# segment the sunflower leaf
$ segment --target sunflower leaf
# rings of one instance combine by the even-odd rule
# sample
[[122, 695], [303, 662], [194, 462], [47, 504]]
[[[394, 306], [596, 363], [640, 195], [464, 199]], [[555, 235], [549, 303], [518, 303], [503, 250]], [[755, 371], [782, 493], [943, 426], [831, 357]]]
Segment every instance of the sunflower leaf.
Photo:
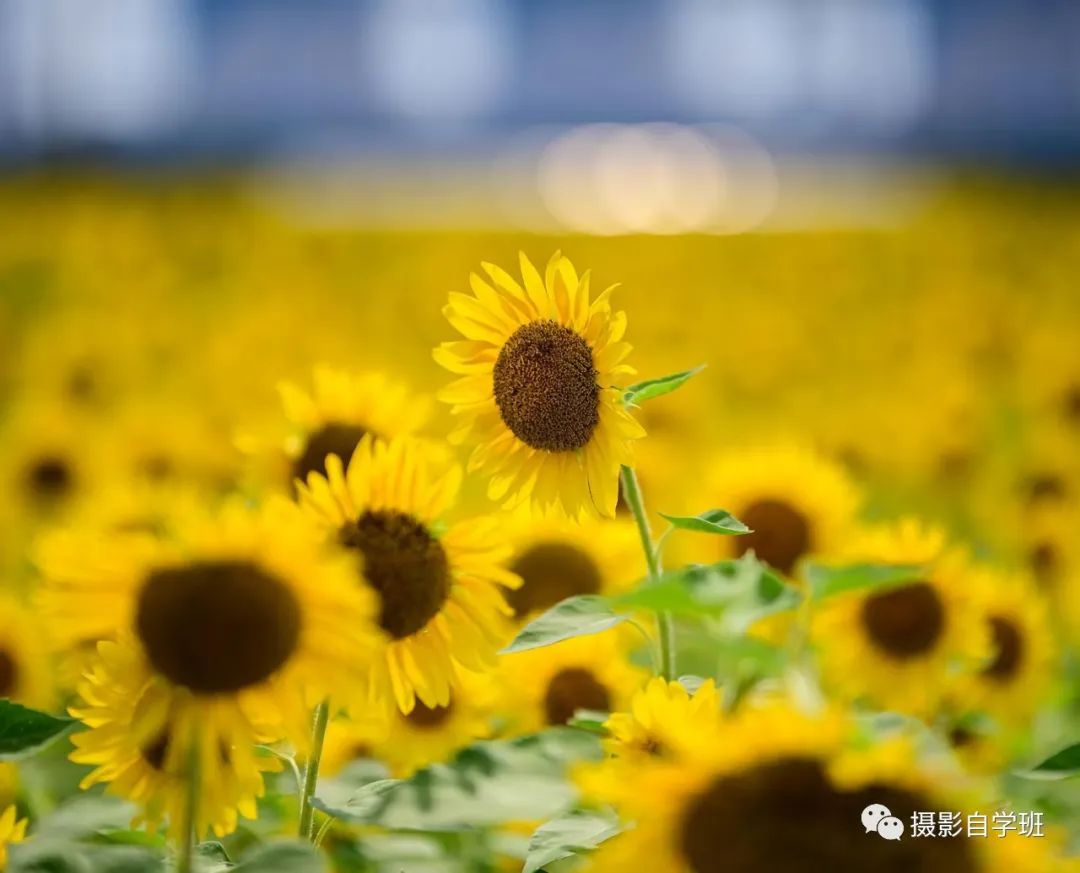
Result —
[[640, 382], [630, 386], [624, 390], [623, 401], [626, 405], [638, 406], [643, 402], [675, 391], [705, 368], [704, 364], [688, 370]]
[[729, 512], [721, 509], [710, 509], [696, 516], [676, 516], [659, 513], [676, 529], [686, 530], [716, 534], [740, 535], [750, 533], [751, 529]]
[[0, 700], [0, 760], [16, 760], [33, 754], [67, 733], [78, 723], [75, 719], [65, 716], [57, 716], [27, 708], [7, 700]]
[[818, 602], [837, 595], [862, 590], [892, 586], [916, 580], [923, 571], [919, 565], [877, 564], [854, 564], [842, 566], [829, 566], [810, 563], [804, 569], [812, 601]]
[[1057, 752], [1039, 764], [1027, 771], [1018, 771], [1016, 775], [1026, 779], [1055, 781], [1080, 776], [1080, 743], [1075, 743]]
[[586, 732], [563, 727], [511, 740], [496, 740], [470, 745], [447, 764], [435, 764], [404, 780], [379, 780], [358, 786], [334, 779], [321, 786], [313, 805], [327, 814], [349, 822], [375, 824], [398, 830], [440, 832], [454, 832], [528, 819], [543, 819], [564, 813], [576, 801], [576, 791], [564, 775], [569, 762], [600, 757], [600, 739]]
[[604, 597], [596, 595], [581, 595], [565, 599], [526, 625], [502, 654], [509, 654], [543, 647], [572, 638], [596, 634], [613, 627], [626, 620], [625, 616], [618, 615], [612, 610], [610, 601]]
[[530, 839], [527, 855], [522, 873], [535, 873], [551, 863], [594, 849], [602, 843], [621, 832], [622, 825], [613, 813], [575, 811], [547, 822], [535, 831]]

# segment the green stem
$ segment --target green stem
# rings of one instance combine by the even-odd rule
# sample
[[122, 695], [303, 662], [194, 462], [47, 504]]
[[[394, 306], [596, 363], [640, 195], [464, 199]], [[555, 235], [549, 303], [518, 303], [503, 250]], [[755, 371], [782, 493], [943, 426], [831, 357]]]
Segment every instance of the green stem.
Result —
[[[624, 500], [631, 510], [636, 523], [647, 563], [649, 584], [654, 584], [659, 581], [662, 571], [661, 555], [658, 546], [654, 543], [638, 479], [633, 468], [622, 466], [621, 471], [621, 478]], [[660, 670], [664, 680], [673, 681], [676, 677], [676, 659], [674, 622], [669, 612], [657, 612], [659, 635], [660, 659]]]
[[315, 708], [313, 722], [310, 751], [304, 775], [301, 798], [299, 829], [299, 837], [313, 839], [315, 835], [313, 824], [314, 809], [311, 802], [317, 783], [326, 731], [329, 718], [329, 702], [325, 700]]
[[201, 739], [197, 726], [189, 739], [190, 747], [188, 751], [187, 782], [187, 797], [184, 811], [183, 836], [179, 851], [177, 873], [192, 873], [195, 846], [197, 839], [198, 804], [201, 786]]

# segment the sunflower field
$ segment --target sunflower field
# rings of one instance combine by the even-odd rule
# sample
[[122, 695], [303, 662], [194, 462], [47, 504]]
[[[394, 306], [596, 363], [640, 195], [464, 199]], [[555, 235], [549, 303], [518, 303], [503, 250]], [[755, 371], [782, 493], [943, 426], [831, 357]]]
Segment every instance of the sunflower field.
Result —
[[0, 193], [0, 869], [15, 871], [450, 873], [569, 871], [676, 873], [1040, 873], [1080, 869], [1080, 695], [1080, 206], [1068, 190], [961, 178], [900, 227], [730, 236], [549, 237], [508, 232], [358, 230], [298, 225], [233, 181], [51, 176], [7, 180]]

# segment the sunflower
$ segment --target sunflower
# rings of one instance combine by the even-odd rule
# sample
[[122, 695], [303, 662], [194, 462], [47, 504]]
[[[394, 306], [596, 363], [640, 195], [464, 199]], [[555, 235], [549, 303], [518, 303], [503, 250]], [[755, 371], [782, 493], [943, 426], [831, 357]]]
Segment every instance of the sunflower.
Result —
[[507, 550], [498, 543], [494, 521], [478, 519], [448, 525], [445, 520], [461, 482], [461, 470], [455, 466], [441, 471], [438, 457], [426, 443], [405, 437], [386, 443], [367, 434], [357, 447], [347, 472], [337, 455], [327, 457], [327, 477], [313, 472], [299, 489], [301, 506], [326, 537], [341, 546], [354, 560], [354, 578], [363, 582], [356, 587], [376, 593], [380, 604], [379, 624], [389, 637], [381, 656], [374, 659], [370, 673], [370, 689], [375, 701], [395, 700], [402, 713], [410, 713], [418, 700], [430, 708], [449, 705], [451, 687], [459, 683], [461, 669], [479, 671], [492, 668], [509, 611], [501, 589], [517, 587], [521, 580], [504, 568]]
[[268, 475], [290, 488], [296, 480], [305, 481], [312, 471], [326, 476], [326, 458], [335, 454], [346, 466], [363, 435], [389, 440], [400, 435], [415, 434], [426, 424], [430, 411], [430, 403], [427, 397], [413, 396], [407, 387], [376, 371], [353, 372], [322, 366], [313, 369], [311, 391], [287, 380], [277, 386], [288, 427], [286, 436], [270, 445], [264, 445], [250, 435], [242, 435], [238, 441], [241, 449], [261, 461]]
[[640, 756], [664, 757], [680, 757], [694, 744], [709, 741], [719, 724], [721, 715], [721, 699], [713, 680], [707, 680], [691, 694], [679, 681], [672, 682], [656, 677], [633, 695], [628, 712], [614, 712], [604, 724], [610, 735], [605, 742], [606, 751], [614, 757], [629, 761], [633, 766]]
[[978, 592], [979, 606], [991, 638], [992, 655], [985, 665], [961, 676], [957, 698], [970, 709], [987, 713], [1000, 721], [1012, 724], [1025, 723], [1045, 696], [1055, 671], [1056, 653], [1046, 602], [1032, 581], [1023, 575], [1005, 575], [989, 568], [980, 567], [973, 574], [972, 589]]
[[[740, 556], [751, 550], [762, 560], [785, 575], [793, 575], [803, 559], [813, 555], [829, 554], [843, 543], [850, 530], [859, 501], [858, 493], [841, 466], [810, 450], [793, 446], [757, 448], [723, 455], [714, 462], [704, 478], [706, 484], [699, 503], [725, 508], [752, 529], [752, 533], [735, 537], [680, 537], [675, 546], [686, 541], [686, 557], [704, 562]], [[722, 553], [716, 555], [717, 543]]]
[[515, 505], [530, 499], [540, 510], [558, 506], [572, 516], [593, 512], [612, 517], [616, 508], [620, 465], [632, 465], [632, 442], [645, 434], [623, 405], [620, 385], [634, 371], [624, 362], [632, 347], [621, 340], [626, 326], [625, 313], [610, 310], [610, 288], [590, 302], [589, 273], [579, 278], [569, 260], [556, 252], [542, 276], [523, 253], [520, 257], [523, 286], [498, 266], [482, 264], [492, 284], [475, 273], [469, 277], [473, 295], [452, 293], [443, 314], [465, 339], [444, 343], [434, 350], [435, 361], [460, 377], [438, 395], [462, 421], [449, 437], [454, 444], [468, 440], [476, 444], [469, 461], [469, 471], [483, 470], [490, 475], [488, 497]]
[[523, 580], [520, 587], [507, 593], [507, 600], [517, 620], [524, 621], [572, 595], [607, 594], [628, 588], [646, 573], [636, 528], [628, 520], [588, 519], [580, 524], [556, 515], [537, 517], [519, 510], [506, 523], [503, 533], [513, 549], [507, 567]]
[[971, 596], [977, 579], [969, 558], [958, 550], [948, 548], [943, 532], [908, 518], [895, 525], [869, 529], [844, 555], [854, 561], [920, 566], [920, 579], [884, 589], [838, 595], [823, 603], [813, 614], [811, 634], [818, 647], [824, 681], [844, 697], [866, 700], [878, 706], [920, 716], [931, 716], [953, 689], [960, 674], [977, 668], [990, 654], [987, 630]]
[[99, 655], [79, 689], [80, 700], [70, 711], [90, 729], [72, 736], [74, 762], [95, 767], [79, 784], [83, 790], [107, 782], [109, 792], [139, 804], [140, 810], [132, 824], [155, 831], [166, 820], [171, 837], [182, 837], [193, 741], [200, 761], [200, 776], [197, 833], [224, 836], [235, 830], [239, 814], [252, 819], [256, 817], [256, 798], [263, 794], [263, 772], [281, 769], [277, 758], [256, 753], [253, 740], [275, 740], [274, 735], [261, 735], [255, 726], [238, 719], [227, 697], [201, 699], [155, 672], [141, 646], [128, 635], [119, 641], [99, 643]]
[[0, 698], [6, 698], [30, 707], [46, 708], [52, 699], [53, 693], [48, 648], [43, 638], [43, 630], [33, 613], [12, 596], [0, 593]]
[[100, 535], [92, 531], [61, 531], [44, 541], [38, 553], [44, 581], [40, 605], [60, 645], [74, 648], [128, 633], [160, 680], [188, 695], [191, 706], [217, 725], [227, 725], [230, 737], [243, 726], [274, 724], [299, 746], [307, 739], [310, 706], [319, 695], [353, 695], [363, 665], [376, 649], [378, 635], [373, 623], [374, 599], [352, 583], [348, 561], [326, 556], [316, 533], [295, 507], [281, 498], [257, 513], [231, 501], [214, 514], [180, 521], [168, 540], [142, 533]]
[[323, 760], [324, 769], [330, 773], [357, 758], [375, 759], [386, 764], [392, 776], [405, 779], [424, 767], [449, 760], [454, 753], [473, 742], [490, 736], [492, 731], [493, 688], [489, 677], [473, 673], [462, 673], [460, 685], [453, 690], [448, 705], [429, 707], [419, 701], [408, 715], [396, 709], [380, 718], [358, 721], [352, 718], [343, 718], [332, 722], [328, 731]]
[[810, 716], [781, 701], [747, 708], [722, 723], [709, 743], [698, 743], [684, 758], [642, 758], [635, 768], [618, 767], [608, 762], [582, 767], [578, 779], [588, 800], [614, 806], [632, 827], [601, 846], [590, 869], [600, 872], [639, 869], [644, 858], [654, 873], [718, 873], [722, 871], [810, 873], [821, 870], [854, 873], [870, 870], [920, 870], [926, 873], [966, 873], [983, 870], [972, 841], [946, 838], [890, 842], [862, 832], [861, 813], [870, 804], [884, 804], [906, 824], [915, 810], [954, 809], [940, 800], [930, 776], [917, 779], [914, 757], [907, 746], [906, 770], [898, 772], [889, 761], [849, 749], [850, 727], [836, 712]]
[[628, 663], [630, 637], [619, 627], [595, 635], [575, 638], [544, 647], [503, 656], [498, 677], [502, 712], [515, 733], [529, 733], [551, 726], [565, 725], [579, 710], [606, 712], [626, 711], [634, 693], [647, 679], [645, 671]]
[[28, 819], [17, 819], [16, 807], [12, 805], [5, 808], [0, 817], [0, 870], [6, 869], [8, 858], [8, 846], [23, 842], [28, 824]]

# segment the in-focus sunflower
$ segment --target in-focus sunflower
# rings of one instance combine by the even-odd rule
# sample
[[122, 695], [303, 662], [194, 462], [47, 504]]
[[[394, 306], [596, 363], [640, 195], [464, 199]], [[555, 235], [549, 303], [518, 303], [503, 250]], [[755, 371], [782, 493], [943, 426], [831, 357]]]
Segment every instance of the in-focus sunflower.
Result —
[[0, 816], [0, 870], [6, 869], [8, 860], [8, 846], [19, 843], [24, 841], [28, 823], [28, 819], [17, 819], [16, 807], [12, 805], [7, 807]]
[[475, 273], [469, 278], [473, 294], [452, 293], [443, 314], [465, 339], [441, 344], [434, 352], [435, 361], [461, 377], [438, 394], [462, 421], [449, 437], [453, 443], [469, 440], [476, 445], [469, 460], [469, 471], [482, 470], [491, 476], [488, 496], [514, 506], [528, 499], [541, 510], [560, 507], [572, 516], [595, 512], [612, 517], [616, 508], [620, 465], [632, 465], [632, 441], [644, 436], [644, 431], [623, 406], [621, 384], [634, 371], [624, 362], [632, 347], [621, 340], [626, 328], [625, 313], [610, 310], [610, 288], [591, 301], [588, 272], [579, 278], [569, 260], [556, 252], [542, 276], [524, 254], [520, 255], [521, 284], [497, 265], [482, 264], [490, 282]]
[[631, 701], [629, 711], [613, 713], [604, 725], [610, 733], [604, 744], [609, 754], [634, 764], [640, 756], [674, 758], [682, 757], [696, 744], [710, 741], [721, 719], [721, 699], [713, 680], [706, 680], [691, 694], [681, 682], [672, 682], [656, 677], [644, 688], [636, 692]]
[[300, 490], [301, 505], [326, 538], [342, 546], [354, 559], [353, 577], [363, 589], [377, 594], [380, 605], [379, 624], [389, 638], [370, 670], [372, 701], [394, 700], [403, 713], [411, 712], [418, 699], [429, 708], [448, 705], [451, 688], [459, 683], [460, 669], [479, 671], [492, 667], [509, 611], [501, 589], [516, 587], [521, 581], [504, 567], [508, 550], [498, 542], [494, 521], [481, 518], [447, 525], [445, 518], [453, 503], [462, 478], [459, 467], [444, 468], [427, 444], [407, 437], [387, 443], [364, 435], [346, 472], [337, 455], [327, 457], [327, 477], [312, 472]]
[[39, 560], [45, 580], [40, 603], [60, 644], [75, 647], [129, 633], [156, 676], [188, 694], [193, 708], [206, 712], [204, 730], [226, 723], [231, 738], [243, 728], [263, 733], [273, 724], [299, 746], [306, 742], [311, 703], [328, 694], [352, 696], [379, 637], [373, 621], [374, 597], [353, 584], [349, 562], [326, 554], [316, 533], [296, 508], [282, 499], [257, 513], [231, 502], [212, 515], [186, 520], [173, 528], [169, 540], [143, 534], [101, 535], [88, 531], [61, 531], [42, 544]]
[[603, 873], [641, 868], [643, 858], [654, 873], [775, 873], [899, 871], [921, 870], [925, 873], [972, 873], [983, 870], [973, 841], [943, 838], [892, 842], [862, 831], [861, 813], [868, 804], [884, 804], [906, 824], [915, 810], [954, 809], [940, 800], [929, 778], [917, 784], [910, 755], [906, 774], [844, 763], [848, 730], [843, 719], [831, 713], [810, 717], [781, 702], [752, 708], [724, 721], [710, 743], [700, 743], [682, 759], [642, 758], [633, 769], [607, 762], [582, 768], [578, 779], [588, 799], [615, 806], [632, 827], [601, 846], [590, 869]]
[[44, 632], [34, 614], [13, 597], [3, 594], [0, 598], [0, 698], [7, 698], [30, 707], [46, 708], [50, 702], [54, 691], [51, 676], [48, 646], [44, 639]]
[[498, 678], [500, 694], [500, 710], [515, 733], [530, 733], [547, 727], [564, 725], [580, 710], [607, 712], [625, 711], [629, 707], [632, 696], [647, 680], [647, 672], [628, 663], [631, 637], [619, 627], [596, 635], [575, 638], [544, 647], [502, 656]]
[[821, 604], [812, 617], [812, 636], [818, 648], [824, 682], [848, 699], [863, 699], [883, 708], [923, 716], [931, 716], [951, 692], [962, 673], [976, 669], [991, 655], [987, 630], [972, 595], [976, 579], [969, 557], [955, 549], [948, 549], [944, 533], [909, 519], [895, 525], [873, 528], [863, 534], [845, 553], [852, 561], [919, 566], [920, 579], [884, 589], [838, 595]]
[[403, 385], [376, 371], [353, 372], [326, 367], [316, 367], [313, 372], [311, 391], [291, 382], [283, 382], [278, 388], [289, 429], [283, 441], [261, 452], [252, 438], [240, 438], [241, 448], [253, 448], [268, 467], [276, 465], [281, 485], [291, 488], [295, 480], [305, 481], [312, 471], [326, 476], [326, 457], [336, 455], [346, 466], [362, 437], [368, 434], [388, 441], [398, 436], [417, 433], [427, 421], [430, 411], [429, 398], [415, 396]]
[[155, 830], [167, 821], [171, 837], [182, 837], [193, 741], [197, 743], [200, 777], [197, 833], [223, 836], [235, 830], [239, 814], [252, 819], [256, 817], [256, 798], [263, 794], [263, 772], [280, 770], [279, 759], [257, 754], [253, 741], [276, 739], [274, 735], [261, 736], [249, 725], [237, 719], [227, 697], [200, 699], [154, 672], [141, 647], [128, 636], [117, 642], [100, 642], [98, 657], [79, 688], [80, 701], [70, 711], [90, 728], [73, 736], [72, 761], [95, 766], [79, 785], [83, 789], [106, 782], [108, 792], [125, 798], [141, 806], [132, 826]]
[[395, 778], [406, 778], [426, 766], [447, 761], [458, 751], [473, 742], [490, 736], [492, 731], [493, 689], [489, 677], [463, 672], [461, 684], [453, 690], [448, 705], [429, 707], [419, 701], [408, 715], [396, 709], [382, 717], [359, 721], [345, 717], [330, 724], [323, 756], [323, 768], [328, 774], [357, 758], [374, 759], [384, 763]]
[[612, 593], [630, 586], [645, 575], [645, 567], [637, 532], [632, 522], [625, 520], [592, 519], [579, 523], [557, 516], [537, 517], [518, 510], [505, 524], [504, 533], [513, 550], [507, 567], [523, 580], [520, 587], [507, 593], [507, 599], [517, 621], [523, 621], [571, 596]]
[[[698, 502], [727, 509], [752, 529], [753, 533], [735, 537], [681, 537], [672, 545], [686, 549], [686, 558], [705, 562], [742, 555], [751, 550], [762, 560], [785, 575], [793, 575], [801, 561], [809, 556], [830, 553], [842, 544], [851, 527], [858, 504], [858, 493], [842, 467], [810, 450], [791, 446], [758, 448], [724, 455], [716, 460], [705, 478], [705, 488]], [[715, 555], [718, 544], [722, 554]]]
[[990, 634], [991, 656], [983, 665], [962, 675], [957, 693], [958, 701], [968, 709], [989, 714], [999, 721], [1011, 724], [1026, 723], [1046, 694], [1055, 673], [1055, 646], [1045, 600], [1032, 582], [1025, 575], [1004, 575], [985, 566], [973, 572], [972, 588], [977, 592], [980, 610]]

